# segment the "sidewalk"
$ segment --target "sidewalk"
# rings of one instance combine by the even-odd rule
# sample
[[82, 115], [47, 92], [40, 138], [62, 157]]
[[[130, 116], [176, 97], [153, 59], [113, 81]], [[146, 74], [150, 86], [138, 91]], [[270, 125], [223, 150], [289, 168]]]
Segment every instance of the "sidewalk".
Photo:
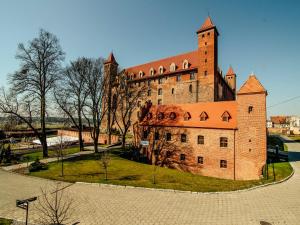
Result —
[[[2, 167], [3, 170], [8, 171], [17, 170], [23, 168], [25, 168], [32, 163], [34, 162], [32, 160], [31, 162], [12, 165], [10, 166]], [[90, 150], [88, 151], [83, 151], [79, 152], [64, 156], [63, 158], [66, 159], [68, 159], [76, 157], [83, 155], [93, 154], [92, 153], [94, 152]], [[41, 159], [40, 161], [44, 163], [48, 163], [58, 161], [58, 159], [57, 157], [53, 157], [51, 158]]]

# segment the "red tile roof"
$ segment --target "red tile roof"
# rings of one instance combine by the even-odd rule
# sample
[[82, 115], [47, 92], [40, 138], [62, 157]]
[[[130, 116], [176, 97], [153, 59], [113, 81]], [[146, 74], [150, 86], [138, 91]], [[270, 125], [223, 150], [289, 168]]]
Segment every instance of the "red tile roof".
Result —
[[207, 29], [215, 27], [215, 26], [212, 21], [210, 17], [208, 16], [205, 21], [197, 32], [198, 33], [202, 31], [207, 30]]
[[137, 75], [137, 78], [139, 78], [138, 75], [139, 71], [143, 71], [144, 75], [149, 77], [150, 75], [150, 69], [153, 68], [155, 72], [154, 76], [159, 74], [159, 67], [162, 66], [164, 67], [164, 73], [168, 73], [171, 72], [170, 69], [170, 64], [175, 63], [177, 67], [176, 71], [182, 70], [183, 68], [183, 64], [184, 60], [188, 60], [189, 66], [189, 68], [195, 68], [197, 67], [199, 62], [198, 57], [197, 50], [191, 52], [185, 53], [178, 55], [165, 58], [147, 63], [131, 67], [126, 69], [129, 75], [133, 73]]
[[263, 93], [267, 93], [267, 91], [265, 89], [256, 77], [255, 75], [250, 75], [248, 79], [242, 86], [238, 92], [237, 94], [244, 94]]
[[104, 62], [107, 63], [113, 63], [111, 62], [117, 63], [114, 56], [112, 52], [111, 52], [106, 61]]
[[230, 66], [226, 74], [227, 75], [234, 75], [236, 73], [232, 70], [234, 69]]
[[288, 117], [286, 116], [271, 116], [270, 118], [273, 123], [276, 124], [286, 124], [287, 122]]
[[[142, 125], [147, 125], [175, 127], [184, 127], [207, 128], [232, 129], [237, 129], [237, 101], [225, 101], [223, 102], [210, 102], [187, 104], [161, 105], [153, 105], [149, 112], [152, 113], [152, 117], [145, 117], [141, 124]], [[203, 121], [200, 121], [200, 114], [204, 111], [208, 116], [207, 120]], [[228, 122], [222, 120], [222, 116], [226, 112], [231, 116]], [[157, 115], [160, 111], [164, 113], [164, 119], [160, 120], [157, 119]], [[176, 118], [172, 120], [169, 116], [172, 112], [176, 112]], [[189, 113], [191, 117], [189, 120], [184, 120], [184, 114]]]

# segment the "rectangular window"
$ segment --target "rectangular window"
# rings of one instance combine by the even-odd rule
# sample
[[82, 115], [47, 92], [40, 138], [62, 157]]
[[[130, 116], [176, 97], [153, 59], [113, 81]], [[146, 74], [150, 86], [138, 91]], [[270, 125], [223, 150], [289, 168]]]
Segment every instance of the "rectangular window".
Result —
[[207, 71], [204, 71], [204, 75], [207, 76]]
[[176, 78], [177, 83], [178, 82], [181, 81], [181, 75], [177, 75]]
[[155, 140], [159, 140], [159, 133], [157, 132], [155, 132]]
[[161, 105], [162, 104], [162, 100], [160, 99], [158, 99], [158, 105]]
[[227, 160], [220, 160], [220, 168], [227, 168]]
[[159, 78], [158, 80], [158, 84], [162, 84], [162, 78]]
[[202, 144], [203, 146], [204, 142], [204, 136], [200, 135], [198, 137], [198, 144]]
[[185, 160], [185, 154], [180, 154], [180, 160], [183, 161]]
[[159, 88], [158, 91], [158, 95], [162, 95], [162, 88]]
[[171, 133], [167, 133], [166, 135], [166, 139], [167, 141], [171, 141]]
[[226, 137], [220, 137], [220, 147], [227, 147], [228, 145], [228, 138]]
[[186, 134], [181, 134], [181, 142], [187, 142], [187, 138]]
[[152, 85], [151, 84], [151, 80], [148, 80], [148, 86]]
[[171, 90], [172, 96], [174, 94], [175, 90], [173, 87]]
[[202, 156], [198, 156], [197, 160], [198, 158], [198, 164], [203, 164], [203, 157]]
[[148, 132], [149, 131], [145, 130], [143, 132], [143, 137], [145, 140], [148, 136]]
[[190, 80], [194, 80], [195, 78], [195, 74], [196, 73], [192, 72], [190, 74]]
[[151, 96], [151, 89], [149, 89], [147, 94], [149, 95], [147, 96]]

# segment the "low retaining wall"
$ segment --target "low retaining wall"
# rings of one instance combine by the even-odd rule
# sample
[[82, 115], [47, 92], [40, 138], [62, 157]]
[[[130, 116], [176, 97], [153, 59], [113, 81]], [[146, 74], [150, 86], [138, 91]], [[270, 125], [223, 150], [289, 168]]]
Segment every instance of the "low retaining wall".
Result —
[[[78, 131], [76, 130], [58, 130], [57, 133], [58, 136], [61, 135], [74, 137], [78, 137]], [[82, 136], [84, 143], [92, 143], [93, 141], [93, 140], [89, 131], [83, 131], [82, 134]], [[108, 144], [108, 135], [106, 134], [100, 134], [99, 136], [98, 143], [103, 144]], [[115, 135], [111, 135], [111, 144], [114, 144], [118, 142], [119, 138], [119, 136]]]

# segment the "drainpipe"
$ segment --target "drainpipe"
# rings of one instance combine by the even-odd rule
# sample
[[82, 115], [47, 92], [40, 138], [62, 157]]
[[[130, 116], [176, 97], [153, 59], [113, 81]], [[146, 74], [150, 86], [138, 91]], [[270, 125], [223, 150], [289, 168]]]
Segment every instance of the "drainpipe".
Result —
[[234, 180], [236, 180], [236, 136], [235, 133], [236, 135], [236, 130], [234, 130]]

